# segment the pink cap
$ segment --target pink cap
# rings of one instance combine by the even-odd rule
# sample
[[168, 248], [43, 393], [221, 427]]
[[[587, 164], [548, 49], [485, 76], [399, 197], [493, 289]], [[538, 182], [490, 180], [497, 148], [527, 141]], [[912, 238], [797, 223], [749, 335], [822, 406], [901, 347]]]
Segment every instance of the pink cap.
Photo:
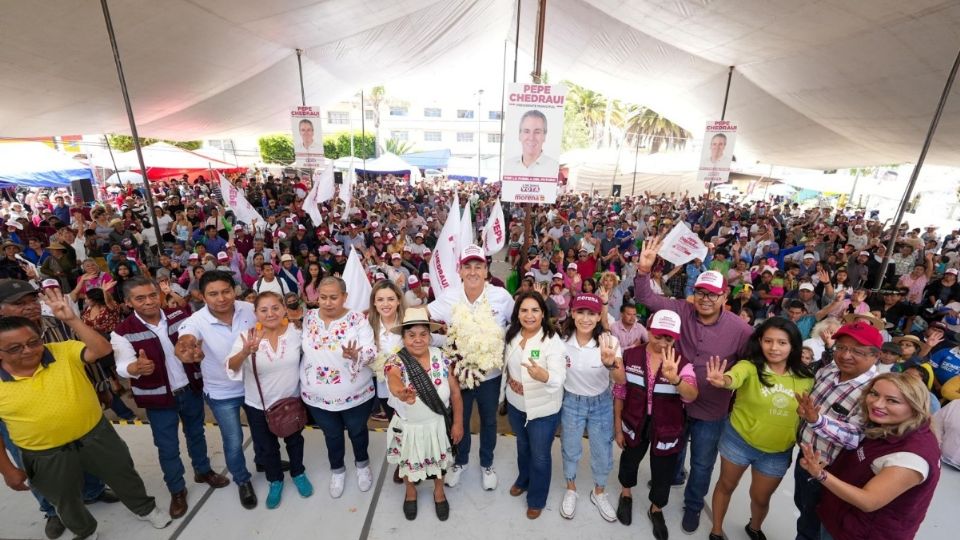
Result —
[[720, 272], [711, 270], [701, 273], [698, 277], [695, 283], [695, 288], [701, 288], [716, 294], [722, 294], [725, 286], [724, 278]]
[[199, 260], [199, 255], [196, 253], [191, 253], [188, 258], [190, 260]]
[[945, 271], [945, 275], [946, 274], [958, 275], [958, 269], [954, 268], [949, 268]]
[[569, 263], [566, 268], [568, 269], [566, 270], [578, 270], [578, 267], [576, 263]]
[[575, 296], [570, 307], [571, 311], [575, 311], [585, 309], [598, 314], [602, 312], [603, 305], [599, 297], [596, 295], [588, 293], [583, 293]]
[[676, 339], [680, 338], [681, 320], [678, 314], [670, 310], [663, 309], [656, 312], [651, 318], [649, 332], [655, 335], [668, 335]]

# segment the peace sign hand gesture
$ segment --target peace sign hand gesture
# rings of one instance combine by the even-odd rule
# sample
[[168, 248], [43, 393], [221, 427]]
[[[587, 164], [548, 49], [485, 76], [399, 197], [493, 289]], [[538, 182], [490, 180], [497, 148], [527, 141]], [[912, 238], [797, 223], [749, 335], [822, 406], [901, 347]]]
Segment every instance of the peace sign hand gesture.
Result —
[[681, 379], [678, 373], [678, 367], [680, 358], [673, 347], [670, 347], [665, 350], [661, 366], [661, 371], [664, 378], [671, 382], [671, 384], [679, 384]]
[[651, 270], [656, 260], [659, 251], [663, 244], [663, 238], [660, 236], [653, 236], [647, 238], [644, 242], [640, 255], [639, 266], [638, 268], [641, 273], [649, 273]]
[[246, 355], [251, 355], [257, 352], [261, 342], [264, 338], [265, 332], [262, 327], [256, 328], [260, 325], [257, 325], [250, 329], [246, 336], [241, 333], [240, 335], [243, 346], [243, 350]]
[[795, 398], [798, 403], [797, 412], [800, 417], [808, 423], [816, 423], [819, 418], [819, 410], [809, 393], [802, 393], [804, 394], [795, 393]]
[[611, 368], [616, 366], [616, 339], [611, 333], [604, 333], [599, 337], [598, 344], [600, 349], [601, 361], [605, 367]]
[[722, 360], [717, 356], [712, 356], [707, 363], [707, 373], [706, 380], [712, 385], [718, 388], [726, 388], [727, 385], [725, 373], [727, 364], [727, 360]]
[[802, 442], [801, 447], [803, 454], [799, 461], [800, 466], [810, 474], [814, 478], [818, 478], [823, 472], [825, 463], [823, 462], [821, 452], [814, 450], [811, 445]]
[[545, 369], [536, 363], [531, 361], [521, 361], [521, 366], [526, 368], [530, 377], [535, 380], [543, 383], [547, 382], [549, 375], [546, 369]]

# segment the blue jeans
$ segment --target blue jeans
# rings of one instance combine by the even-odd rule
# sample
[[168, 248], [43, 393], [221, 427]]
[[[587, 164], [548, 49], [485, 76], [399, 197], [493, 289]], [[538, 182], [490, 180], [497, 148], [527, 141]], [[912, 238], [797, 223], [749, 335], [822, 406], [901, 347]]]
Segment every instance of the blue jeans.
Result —
[[116, 394], [111, 391], [112, 397], [111, 408], [119, 418], [131, 421], [137, 419], [136, 415], [122, 400], [118, 394]]
[[502, 375], [483, 382], [476, 388], [468, 390], [462, 390], [464, 435], [458, 446], [458, 454], [455, 461], [456, 465], [465, 466], [469, 461], [469, 456], [471, 448], [471, 438], [470, 423], [474, 401], [476, 401], [480, 420], [480, 447], [479, 454], [481, 467], [486, 468], [492, 467], [494, 450], [497, 442], [497, 412], [499, 401]]
[[308, 405], [308, 409], [315, 422], [323, 431], [328, 453], [328, 457], [332, 473], [343, 473], [345, 469], [344, 461], [345, 457], [345, 443], [344, 430], [346, 430], [352, 445], [357, 468], [367, 467], [369, 463], [368, 449], [369, 437], [367, 422], [376, 399], [372, 398], [349, 409], [338, 411], [329, 411]]
[[243, 434], [239, 412], [244, 400], [243, 396], [219, 400], [206, 395], [205, 398], [219, 426], [223, 443], [223, 447], [226, 463], [234, 482], [239, 485], [251, 481], [251, 473], [247, 470], [243, 448]]
[[198, 474], [205, 474], [211, 471], [204, 432], [204, 409], [202, 396], [189, 389], [175, 397], [176, 405], [171, 408], [146, 408], [146, 415], [149, 421], [164, 480], [170, 493], [175, 494], [184, 490], [186, 486], [184, 478], [185, 468], [180, 457], [180, 449], [178, 427], [181, 421], [193, 470]]
[[817, 540], [821, 538], [821, 524], [815, 509], [820, 500], [821, 484], [815, 481], [808, 481], [811, 477], [799, 464], [799, 460], [802, 456], [802, 450], [799, 449], [797, 459], [798, 465], [794, 467], [795, 474], [794, 497], [794, 502], [800, 514], [796, 523], [797, 531], [796, 540]]
[[545, 505], [550, 486], [552, 465], [551, 449], [555, 438], [560, 418], [560, 412], [528, 421], [526, 414], [508, 403], [507, 406], [508, 418], [511, 428], [516, 435], [517, 449], [518, 475], [514, 485], [527, 491], [527, 504], [529, 509], [543, 509]]
[[562, 426], [561, 443], [564, 476], [569, 483], [575, 480], [579, 462], [582, 454], [582, 438], [585, 427], [589, 438], [591, 470], [595, 486], [605, 488], [606, 481], [613, 466], [612, 448], [614, 431], [613, 426], [613, 396], [609, 390], [596, 396], [581, 396], [565, 391], [562, 408], [560, 413]]
[[[269, 482], [282, 481], [284, 477], [281, 466], [281, 457], [278, 437], [270, 431], [264, 411], [244, 404], [244, 408], [254, 445], [261, 464], [264, 468], [266, 478]], [[284, 439], [286, 448], [290, 461], [290, 474], [292, 478], [302, 474], [306, 471], [303, 464], [304, 444], [304, 439], [301, 431], [289, 436]]]
[[[101, 495], [105, 489], [105, 484], [98, 478], [85, 472], [83, 476], [84, 482], [82, 492], [84, 501], [94, 500]], [[0, 435], [6, 448], [12, 456], [15, 464], [19, 469], [24, 470], [21, 452], [19, 448], [10, 439], [9, 434], [4, 422], [0, 420]], [[56, 509], [40, 492], [31, 487], [31, 492], [39, 504], [40, 510], [47, 517], [53, 517], [57, 515]]]
[[719, 441], [726, 421], [726, 417], [710, 421], [688, 418], [688, 431], [690, 435], [689, 451], [690, 455], [690, 470], [684, 494], [684, 506], [687, 511], [698, 512], [703, 510], [705, 498], [710, 486], [713, 469], [717, 460]]
[[834, 540], [834, 538], [821, 524], [819, 536], [819, 540]]

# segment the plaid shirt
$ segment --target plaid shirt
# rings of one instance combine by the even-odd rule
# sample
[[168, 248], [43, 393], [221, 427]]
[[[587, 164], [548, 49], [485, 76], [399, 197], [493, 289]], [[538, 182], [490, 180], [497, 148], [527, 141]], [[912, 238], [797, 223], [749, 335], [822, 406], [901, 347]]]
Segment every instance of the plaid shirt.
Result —
[[[843, 449], [855, 449], [861, 442], [863, 431], [863, 420], [860, 413], [859, 401], [862, 389], [878, 372], [874, 365], [866, 372], [848, 381], [840, 381], [840, 370], [831, 362], [817, 371], [811, 397], [821, 413], [816, 423], [801, 422], [798, 438], [799, 442], [813, 445], [815, 449], [820, 451], [827, 464], [832, 463]], [[825, 351], [824, 360], [830, 361]]]

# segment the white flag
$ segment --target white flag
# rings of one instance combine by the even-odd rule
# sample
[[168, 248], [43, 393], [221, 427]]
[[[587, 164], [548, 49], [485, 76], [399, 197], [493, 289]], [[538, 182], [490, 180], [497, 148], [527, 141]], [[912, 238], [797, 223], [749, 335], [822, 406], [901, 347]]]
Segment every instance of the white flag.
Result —
[[319, 211], [318, 205], [333, 198], [335, 190], [332, 161], [328, 160], [323, 171], [315, 171], [313, 175], [313, 185], [303, 202], [303, 209], [311, 218], [314, 226], [319, 226], [322, 222], [322, 217]]
[[346, 212], [345, 210], [344, 217], [348, 213], [351, 205], [353, 184], [355, 183], [355, 173], [352, 169], [344, 173], [343, 178], [343, 182], [340, 186], [339, 193], [339, 197], [345, 204]]
[[658, 255], [675, 265], [682, 265], [698, 257], [702, 262], [708, 253], [708, 249], [698, 236], [694, 233], [680, 220], [671, 231], [664, 237], [663, 244], [658, 253]]
[[455, 194], [445, 222], [440, 232], [436, 246], [429, 264], [430, 283], [438, 297], [445, 289], [460, 286], [461, 282], [457, 270], [459, 255], [457, 248], [457, 243], [460, 232], [459, 197]]
[[258, 224], [263, 225], [265, 221], [247, 200], [244, 195], [243, 191], [234, 186], [223, 174], [216, 172], [219, 177], [220, 188], [224, 201], [230, 209], [234, 212], [236, 219], [249, 225], [256, 219]]
[[491, 256], [503, 249], [505, 242], [505, 219], [499, 198], [491, 211], [490, 215], [482, 233], [483, 246], [487, 255]]
[[346, 284], [347, 292], [347, 298], [345, 302], [346, 307], [352, 310], [362, 312], [369, 309], [369, 298], [372, 291], [372, 287], [363, 268], [362, 262], [355, 248], [350, 253], [342, 277]]
[[464, 210], [460, 219], [460, 223], [458, 239], [457, 252], [458, 254], [469, 245], [475, 244], [475, 234], [471, 214], [469, 201], [465, 206]]

